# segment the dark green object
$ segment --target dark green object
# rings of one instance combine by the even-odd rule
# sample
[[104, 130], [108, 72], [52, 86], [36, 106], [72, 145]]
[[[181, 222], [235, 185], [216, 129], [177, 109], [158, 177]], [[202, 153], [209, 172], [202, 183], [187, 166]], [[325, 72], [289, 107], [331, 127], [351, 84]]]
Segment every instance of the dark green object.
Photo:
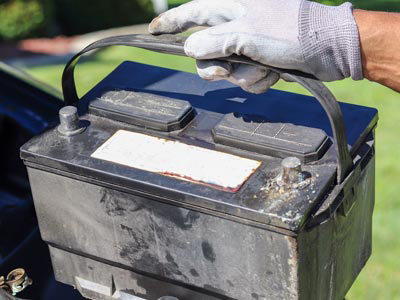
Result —
[[57, 35], [75, 35], [109, 28], [149, 22], [155, 16], [151, 0], [126, 1], [122, 0], [110, 1], [106, 0], [92, 1], [66, 0], [0, 0], [0, 40], [14, 41], [26, 38], [37, 37], [49, 37]]
[[29, 37], [51, 35], [53, 26], [51, 21], [53, 12], [52, 7], [52, 0], [2, 0], [0, 3], [0, 40], [16, 40]]
[[109, 28], [149, 22], [154, 16], [153, 6], [151, 0], [142, 0], [134, 1], [116, 0], [112, 1], [106, 0], [91, 1], [69, 0], [58, 0], [55, 9], [56, 19], [62, 33], [66, 35], [72, 35], [85, 33]]
[[340, 5], [346, 2], [351, 2], [357, 10], [358, 9], [362, 9], [375, 11], [396, 12], [400, 12], [400, 4], [398, 1], [394, 0], [377, 0], [373, 1], [355, 0], [351, 1], [341, 0], [318, 0], [320, 1], [315, 1], [323, 4], [330, 5]]

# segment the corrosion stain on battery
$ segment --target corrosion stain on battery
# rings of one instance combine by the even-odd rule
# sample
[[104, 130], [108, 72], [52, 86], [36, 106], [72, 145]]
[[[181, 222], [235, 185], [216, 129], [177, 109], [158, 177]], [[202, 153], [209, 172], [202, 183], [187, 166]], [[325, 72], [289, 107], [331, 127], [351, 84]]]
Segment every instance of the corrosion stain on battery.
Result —
[[143, 170], [153, 172], [191, 182], [205, 185], [231, 192], [236, 192], [261, 164], [262, 162], [217, 151], [186, 144], [180, 142], [123, 130], [119, 130], [92, 154], [92, 157]]

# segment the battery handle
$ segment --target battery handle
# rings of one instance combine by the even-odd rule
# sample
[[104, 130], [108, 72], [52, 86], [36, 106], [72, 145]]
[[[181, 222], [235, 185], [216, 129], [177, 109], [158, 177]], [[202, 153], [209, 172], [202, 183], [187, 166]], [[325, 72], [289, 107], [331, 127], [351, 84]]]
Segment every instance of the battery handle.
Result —
[[[317, 99], [324, 109], [329, 119], [333, 131], [334, 143], [337, 155], [337, 183], [342, 183], [353, 168], [353, 163], [348, 149], [346, 133], [344, 121], [341, 109], [335, 97], [325, 85], [312, 75], [296, 70], [288, 70], [267, 66], [243, 56], [232, 55], [228, 57], [220, 58], [220, 60], [237, 63], [241, 63], [265, 67], [279, 74], [284, 79], [290, 81], [297, 82], [305, 88]], [[130, 46], [168, 54], [186, 56], [184, 49], [184, 44], [186, 37], [175, 35], [164, 35], [158, 36], [139, 34], [134, 34], [130, 35], [116, 36], [99, 40], [89, 45], [72, 57], [64, 69], [62, 79], [62, 87], [65, 105], [76, 105], [79, 100], [76, 90], [74, 75], [74, 69], [80, 58], [83, 54], [93, 50], [115, 45]]]

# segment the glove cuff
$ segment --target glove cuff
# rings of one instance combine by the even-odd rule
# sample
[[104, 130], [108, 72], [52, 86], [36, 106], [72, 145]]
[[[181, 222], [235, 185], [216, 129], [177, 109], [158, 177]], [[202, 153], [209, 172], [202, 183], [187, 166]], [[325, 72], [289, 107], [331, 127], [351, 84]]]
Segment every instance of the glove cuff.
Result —
[[359, 80], [363, 79], [362, 63], [358, 29], [352, 12], [353, 8], [352, 4], [347, 2], [339, 6], [328, 6], [317, 3], [307, 1], [303, 1], [300, 8], [299, 27], [299, 37], [305, 62], [317, 78], [324, 81], [332, 81], [350, 77], [355, 80]]

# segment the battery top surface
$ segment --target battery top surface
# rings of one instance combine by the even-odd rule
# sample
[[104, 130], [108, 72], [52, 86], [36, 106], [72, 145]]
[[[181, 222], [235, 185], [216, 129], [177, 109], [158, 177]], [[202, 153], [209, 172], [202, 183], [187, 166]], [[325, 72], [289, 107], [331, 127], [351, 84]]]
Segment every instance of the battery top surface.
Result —
[[[211, 213], [292, 231], [299, 231], [310, 213], [333, 186], [336, 178], [336, 153], [331, 141], [332, 132], [325, 111], [314, 98], [275, 90], [259, 95], [250, 94], [226, 82], [207, 82], [192, 74], [130, 62], [124, 62], [87, 94], [79, 104], [82, 123], [86, 128], [82, 133], [68, 137], [59, 133], [56, 128], [47, 131], [31, 140], [21, 148], [21, 155], [25, 162], [29, 166], [142, 195], [148, 198]], [[377, 121], [376, 109], [340, 103], [344, 116], [349, 147], [353, 157]], [[283, 190], [275, 182], [281, 171], [282, 159], [290, 156], [298, 157], [302, 162], [302, 168], [307, 177], [307, 185]], [[157, 100], [161, 103], [157, 110]]]

